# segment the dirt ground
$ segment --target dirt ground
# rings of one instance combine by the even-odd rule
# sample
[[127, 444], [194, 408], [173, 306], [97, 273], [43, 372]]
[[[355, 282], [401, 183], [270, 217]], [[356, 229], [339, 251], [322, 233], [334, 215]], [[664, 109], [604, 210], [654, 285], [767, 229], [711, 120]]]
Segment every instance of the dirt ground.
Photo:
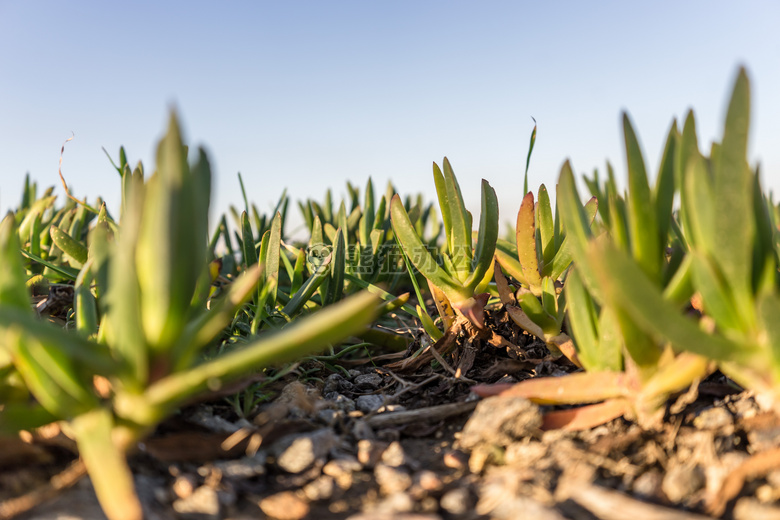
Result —
[[[419, 520], [476, 519], [685, 519], [708, 518], [761, 519], [780, 518], [780, 422], [776, 416], [762, 413], [751, 397], [717, 373], [669, 403], [662, 424], [649, 430], [621, 418], [584, 432], [541, 431], [544, 408], [517, 397], [478, 398], [469, 389], [476, 383], [508, 382], [543, 376], [559, 376], [575, 370], [565, 359], [552, 359], [544, 346], [512, 327], [504, 317], [496, 314], [493, 325], [520, 350], [498, 349], [488, 344], [461, 345], [437, 361], [412, 369], [402, 363], [420, 345], [412, 345], [407, 353], [303, 363], [272, 384], [259, 383], [266, 398], [255, 406], [222, 396], [186, 408], [165, 422], [130, 457], [138, 491], [148, 519], [391, 519]], [[0, 518], [39, 519], [93, 519], [104, 518], [77, 458], [73, 442], [54, 426], [36, 436], [0, 440]], [[464, 357], [470, 357], [468, 369], [456, 373]], [[243, 418], [237, 411], [243, 406], [250, 408]]]

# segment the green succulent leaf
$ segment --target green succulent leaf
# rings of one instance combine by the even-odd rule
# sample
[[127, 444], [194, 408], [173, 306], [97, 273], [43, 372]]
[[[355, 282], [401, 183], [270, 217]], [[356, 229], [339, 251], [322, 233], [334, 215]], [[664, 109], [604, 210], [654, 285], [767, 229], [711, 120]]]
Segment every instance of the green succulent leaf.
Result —
[[533, 293], [537, 296], [541, 294], [541, 277], [539, 272], [538, 257], [536, 246], [536, 229], [534, 215], [534, 198], [532, 192], [528, 192], [523, 199], [517, 218], [516, 233], [516, 239], [518, 258], [521, 265], [524, 277]]
[[483, 179], [482, 184], [481, 209], [479, 231], [476, 245], [471, 273], [463, 285], [472, 290], [481, 283], [485, 275], [492, 268], [499, 227], [499, 208], [496, 193], [487, 181]]
[[395, 195], [391, 203], [391, 217], [394, 232], [406, 254], [416, 269], [435, 285], [445, 292], [459, 293], [459, 283], [443, 269], [437, 263], [417, 234], [401, 201], [399, 196]]
[[[623, 252], [605, 242], [599, 247], [593, 247], [590, 251], [591, 258], [589, 263], [597, 274], [602, 287], [613, 307], [622, 309], [636, 325], [646, 332], [671, 343], [675, 349], [688, 351], [717, 360], [728, 361], [738, 359], [745, 361], [750, 359], [757, 351], [748, 345], [738, 345], [717, 335], [711, 335], [701, 330], [695, 322], [681, 315], [679, 311], [664, 300], [661, 293], [634, 262]], [[630, 287], [630, 292], [624, 289]]]
[[80, 268], [87, 262], [88, 254], [88, 250], [86, 246], [74, 239], [67, 233], [56, 226], [50, 226], [50, 232], [52, 239], [57, 246], [61, 250], [72, 259], [76, 263], [72, 267]]
[[653, 198], [648, 181], [643, 156], [628, 116], [624, 112], [623, 120], [629, 184], [627, 209], [630, 232], [630, 242], [634, 258], [651, 279], [660, 281], [661, 275], [661, 245], [659, 239], [659, 231], [657, 211], [653, 204]]

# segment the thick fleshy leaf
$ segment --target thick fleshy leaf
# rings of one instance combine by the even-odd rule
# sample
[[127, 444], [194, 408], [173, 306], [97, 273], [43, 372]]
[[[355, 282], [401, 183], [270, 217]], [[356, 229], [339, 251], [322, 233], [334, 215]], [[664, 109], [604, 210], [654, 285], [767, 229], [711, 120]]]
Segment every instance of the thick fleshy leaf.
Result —
[[539, 271], [538, 256], [536, 246], [536, 230], [534, 214], [534, 198], [532, 192], [528, 192], [524, 197], [517, 217], [516, 230], [516, 239], [518, 259], [522, 267], [523, 275], [529, 286], [529, 289], [537, 296], [541, 294], [541, 279]]
[[140, 520], [144, 517], [141, 505], [135, 492], [132, 474], [126, 460], [125, 447], [117, 446], [113, 439], [114, 421], [110, 409], [97, 408], [72, 420], [72, 427], [75, 434], [80, 454], [86, 466], [100, 504], [109, 520]]
[[439, 195], [440, 205], [443, 197], [449, 208], [449, 215], [451, 228], [449, 254], [455, 268], [454, 277], [463, 282], [467, 279], [470, 271], [472, 257], [471, 218], [465, 207], [460, 188], [448, 159], [445, 157], [443, 161], [443, 173], [445, 193]]
[[527, 281], [525, 279], [520, 263], [517, 258], [517, 250], [515, 246], [506, 240], [498, 239], [495, 252], [495, 256], [503, 270], [521, 284], [528, 285]]
[[780, 382], [780, 296], [776, 293], [764, 294], [757, 303], [758, 315], [762, 331], [762, 338], [764, 342], [764, 347], [767, 351], [771, 360], [771, 365], [766, 369], [772, 373], [775, 388]]
[[737, 306], [751, 306], [750, 285], [751, 280], [752, 250], [755, 238], [755, 223], [753, 217], [753, 180], [747, 161], [747, 142], [750, 123], [750, 86], [745, 70], [740, 69], [732, 94], [726, 118], [725, 129], [721, 148], [717, 158], [713, 157], [714, 204], [716, 208], [710, 226], [715, 230], [713, 255], [732, 287]]
[[649, 183], [641, 150], [628, 116], [624, 112], [623, 117], [623, 124], [628, 171], [628, 184], [629, 184], [627, 209], [630, 232], [630, 242], [633, 256], [646, 274], [652, 279], [660, 281], [661, 273], [662, 250], [659, 238], [658, 217]]
[[[563, 166], [559, 175], [557, 205], [560, 211], [562, 224], [566, 233], [566, 242], [573, 258], [577, 259], [578, 265], [582, 265], [587, 262], [587, 255], [588, 243], [593, 235], [588, 217], [579, 197], [570, 163], [567, 161]], [[595, 299], [600, 300], [600, 293], [596, 279], [587, 265], [580, 272], [583, 282]]]
[[476, 245], [471, 273], [464, 284], [465, 288], [472, 290], [483, 281], [485, 274], [492, 268], [499, 228], [499, 206], [495, 191], [484, 178], [482, 184], [481, 209], [479, 231]]
[[470, 389], [476, 394], [484, 397], [492, 395], [513, 396], [524, 397], [538, 404], [578, 404], [596, 402], [607, 399], [630, 396], [635, 389], [635, 385], [625, 373], [615, 372], [589, 372], [569, 374], [563, 377], [545, 377], [529, 379], [515, 384], [487, 385], [478, 385]]
[[671, 222], [674, 199], [676, 191], [675, 186], [675, 161], [679, 137], [679, 133], [677, 129], [677, 122], [673, 121], [668, 133], [653, 195], [655, 204], [659, 240], [662, 249], [666, 247], [669, 228]]
[[14, 216], [9, 212], [0, 224], [0, 263], [2, 267], [0, 271], [0, 304], [28, 311], [30, 307], [30, 297], [24, 281], [27, 276], [19, 253], [21, 245], [15, 227]]
[[[546, 265], [543, 269], [542, 276], [548, 276], [554, 280], [558, 280], [573, 261], [573, 253], [568, 244], [568, 238], [564, 237], [556, 252], [551, 264]], [[592, 227], [598, 207], [598, 201], [594, 196], [585, 204], [584, 209], [585, 215]]]
[[306, 318], [299, 320], [279, 331], [267, 334], [241, 348], [203, 363], [187, 371], [169, 375], [150, 386], [143, 395], [123, 394], [117, 397], [115, 408], [120, 416], [141, 424], [154, 424], [182, 401], [205, 390], [230, 381], [263, 367], [297, 358], [316, 351], [364, 330], [375, 319], [378, 309], [378, 298], [364, 291], [325, 308]]
[[[398, 195], [395, 195], [391, 203], [391, 218], [394, 232], [409, 259], [416, 269], [441, 290], [455, 294], [465, 293], [456, 280], [441, 268], [418, 236]], [[462, 294], [455, 299], [466, 299], [469, 295]]]
[[86, 246], [74, 239], [67, 233], [56, 226], [50, 226], [50, 232], [52, 239], [59, 249], [63, 251], [73, 261], [72, 266], [80, 269], [87, 260], [88, 254], [88, 250]]
[[[684, 316], [673, 306], [668, 305], [660, 292], [625, 253], [606, 243], [590, 250], [591, 259], [589, 263], [598, 274], [599, 282], [612, 303], [623, 311], [640, 327], [648, 333], [671, 343], [675, 349], [688, 351], [717, 360], [750, 360], [756, 353], [755, 349], [747, 345], [738, 345], [717, 335], [710, 335], [701, 330], [695, 322]], [[631, 291], [626, 291], [625, 287], [630, 287]]]
[[735, 306], [735, 302], [728, 284], [723, 277], [707, 258], [696, 251], [692, 251], [690, 255], [694, 285], [701, 295], [705, 313], [713, 318], [721, 328], [732, 333], [736, 332], [745, 331], [745, 327]]
[[187, 154], [176, 117], [172, 114], [168, 131], [158, 146], [157, 171], [147, 184], [140, 229], [135, 253], [143, 317], [143, 329], [150, 348], [154, 351], [163, 352], [172, 347], [185, 324], [198, 279], [206, 268], [206, 258], [208, 234], [206, 223], [209, 194], [202, 191], [208, 190], [210, 174], [208, 162], [202, 151], [191, 169], [187, 163]]
[[173, 351], [172, 357], [175, 363], [174, 371], [188, 369], [201, 349], [207, 345], [223, 331], [232, 321], [236, 312], [253, 294], [262, 275], [262, 269], [260, 265], [256, 264], [245, 271], [233, 282], [225, 295], [216, 301], [212, 301], [210, 310], [202, 312], [199, 316], [189, 322]]
[[540, 271], [544, 271], [547, 265], [551, 263], [557, 251], [555, 247], [555, 234], [553, 214], [548, 192], [544, 184], [539, 187], [538, 196], [538, 200], [536, 206], [536, 218], [541, 250], [539, 251]]

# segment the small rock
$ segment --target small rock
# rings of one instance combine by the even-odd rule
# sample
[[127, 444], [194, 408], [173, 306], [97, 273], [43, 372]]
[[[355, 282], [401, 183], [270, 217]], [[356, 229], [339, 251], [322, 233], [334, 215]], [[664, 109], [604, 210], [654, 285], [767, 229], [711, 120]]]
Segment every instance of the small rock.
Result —
[[384, 451], [381, 456], [381, 461], [385, 464], [392, 467], [399, 467], [409, 462], [402, 446], [398, 441], [391, 443]]
[[755, 452], [760, 452], [777, 447], [777, 439], [780, 438], [780, 425], [775, 424], [768, 427], [762, 428], [756, 428], [750, 429], [747, 433], [747, 438], [751, 448]]
[[471, 449], [480, 444], [491, 444], [501, 446], [507, 446], [518, 440], [537, 433], [542, 423], [542, 418], [538, 406], [521, 397], [510, 397], [494, 396], [482, 400], [477, 406], [472, 416], [463, 428], [458, 444], [463, 448]]
[[375, 373], [369, 373], [365, 374], [362, 374], [354, 378], [355, 385], [363, 385], [374, 388], [378, 387], [382, 382], [382, 375]]
[[407, 513], [413, 511], [415, 502], [409, 494], [402, 492], [396, 492], [386, 497], [373, 506], [372, 511], [373, 513], [381, 515], [393, 515], [392, 518], [397, 519], [399, 513]]
[[325, 381], [323, 386], [322, 393], [325, 396], [332, 393], [338, 393], [341, 388], [341, 382], [345, 380], [339, 373], [335, 373], [328, 376]]
[[333, 495], [335, 488], [334, 478], [326, 475], [323, 475], [314, 480], [305, 486], [304, 486], [302, 490], [307, 499], [311, 501], [324, 500], [329, 500]]
[[213, 463], [214, 467], [220, 470], [225, 477], [234, 478], [244, 478], [242, 479], [252, 478], [266, 473], [265, 463], [266, 453], [261, 451], [250, 457], [249, 456], [234, 460], [217, 461]]
[[195, 490], [197, 485], [195, 477], [187, 474], [178, 476], [171, 487], [176, 497], [180, 499], [185, 499], [191, 496]]
[[414, 485], [427, 492], [432, 492], [439, 491], [443, 486], [443, 482], [435, 472], [428, 470], [421, 470], [414, 475], [413, 478]]
[[211, 431], [221, 433], [234, 433], [243, 427], [252, 427], [252, 424], [244, 419], [234, 422], [228, 421], [219, 415], [215, 415], [212, 406], [204, 406], [198, 407], [195, 412], [187, 416], [186, 420], [191, 423], [201, 426]]
[[733, 417], [730, 412], [723, 407], [711, 407], [702, 411], [694, 418], [693, 423], [694, 427], [701, 430], [723, 430], [723, 435], [729, 435], [733, 433], [734, 425]]
[[335, 425], [340, 420], [344, 417], [344, 412], [340, 410], [335, 410], [326, 408], [321, 410], [317, 412], [317, 420], [321, 423], [331, 426]]
[[188, 497], [175, 500], [172, 505], [173, 509], [180, 514], [199, 514], [214, 517], [218, 517], [220, 507], [217, 493], [213, 488], [206, 486], [200, 486]]
[[443, 456], [443, 462], [445, 466], [450, 468], [457, 469], [463, 469], [467, 466], [468, 460], [468, 455], [463, 452], [459, 450], [448, 450]]
[[362, 373], [360, 370], [356, 369], [349, 369], [348, 372], [350, 379], [353, 379], [363, 374]]
[[371, 468], [374, 467], [381, 458], [384, 451], [388, 446], [388, 444], [380, 441], [374, 441], [366, 439], [363, 439], [358, 442], [358, 451], [357, 456], [358, 460], [363, 466]]
[[299, 497], [294, 492], [286, 491], [261, 499], [258, 504], [261, 510], [267, 515], [277, 520], [299, 520], [308, 515], [310, 508], [307, 502]]
[[474, 504], [474, 501], [468, 489], [464, 488], [455, 488], [445, 493], [440, 500], [440, 507], [452, 515], [463, 515], [473, 508]]
[[333, 392], [325, 394], [324, 399], [332, 403], [335, 408], [344, 412], [348, 413], [356, 410], [356, 405], [355, 401], [339, 393]]
[[764, 504], [753, 498], [748, 497], [738, 499], [734, 507], [733, 516], [734, 520], [777, 520], [780, 516], [780, 508], [774, 505]]
[[300, 473], [312, 466], [316, 460], [325, 458], [332, 447], [336, 445], [338, 441], [335, 433], [330, 429], [323, 429], [308, 433], [287, 435], [275, 443], [272, 448], [276, 455], [276, 465], [288, 473]]
[[544, 444], [540, 442], [517, 442], [509, 445], [506, 450], [505, 455], [505, 464], [520, 467], [532, 467], [547, 455], [548, 451], [548, 447]]
[[329, 461], [323, 468], [323, 473], [333, 478], [341, 489], [348, 489], [351, 487], [353, 480], [352, 475], [362, 469], [362, 465], [355, 459], [344, 458]]
[[670, 468], [664, 476], [661, 487], [663, 492], [670, 501], [674, 503], [680, 503], [689, 498], [697, 491], [701, 489], [706, 483], [704, 472], [700, 466], [677, 465]]
[[655, 470], [652, 470], [645, 472], [634, 480], [633, 485], [633, 492], [638, 496], [649, 499], [656, 499], [660, 494], [663, 477], [659, 471]]
[[375, 466], [374, 473], [376, 480], [379, 485], [381, 493], [385, 495], [391, 495], [395, 493], [406, 491], [412, 484], [412, 480], [410, 475], [406, 471], [380, 463]]
[[384, 398], [380, 395], [374, 394], [369, 395], [363, 395], [358, 397], [356, 401], [357, 409], [365, 414], [371, 413], [378, 410], [383, 406], [384, 402]]

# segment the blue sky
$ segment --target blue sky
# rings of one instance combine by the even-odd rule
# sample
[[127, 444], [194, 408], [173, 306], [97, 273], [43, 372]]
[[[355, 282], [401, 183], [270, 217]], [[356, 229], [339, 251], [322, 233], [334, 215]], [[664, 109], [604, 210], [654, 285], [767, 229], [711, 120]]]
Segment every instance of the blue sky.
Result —
[[26, 171], [42, 186], [59, 185], [57, 169], [61, 144], [74, 133], [64, 152], [63, 172], [78, 196], [103, 196], [117, 212], [119, 180], [100, 147], [115, 157], [122, 144], [133, 161], [140, 159], [152, 169], [154, 147], [173, 105], [180, 113], [189, 143], [205, 145], [215, 170], [213, 208], [220, 212], [241, 201], [236, 172], [242, 172], [250, 200], [269, 210], [286, 186], [294, 199], [321, 198], [328, 187], [343, 195], [347, 179], [362, 186], [370, 174], [381, 193], [390, 179], [401, 193], [420, 192], [434, 197], [431, 162], [449, 156], [470, 208], [479, 209], [479, 179], [487, 178], [499, 194], [502, 220], [513, 220], [522, 197], [522, 177], [533, 116], [538, 122], [538, 141], [531, 164], [531, 186], [554, 185], [562, 162], [569, 157], [579, 174], [612, 161], [621, 179], [625, 173], [619, 121], [621, 110], [628, 110], [638, 131], [649, 166], [655, 170], [669, 124], [692, 107], [696, 110], [702, 147], [719, 136], [726, 100], [739, 64], [747, 65], [753, 89], [752, 161], [761, 161], [765, 184], [780, 193], [780, 3], [772, 2], [557, 2], [451, 1], [101, 2], [0, 2], [0, 209], [17, 206]]

